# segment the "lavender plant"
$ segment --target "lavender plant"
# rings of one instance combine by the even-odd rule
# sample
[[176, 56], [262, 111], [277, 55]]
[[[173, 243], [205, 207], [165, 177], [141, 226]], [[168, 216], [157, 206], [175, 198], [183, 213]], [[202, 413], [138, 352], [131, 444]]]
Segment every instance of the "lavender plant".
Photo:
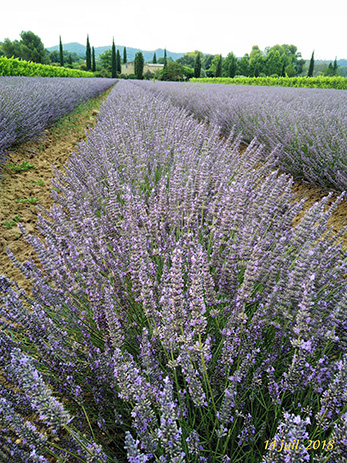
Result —
[[[264, 152], [255, 141], [240, 155], [240, 135], [221, 140], [217, 127], [197, 122], [186, 111], [130, 83], [121, 81], [111, 92], [87, 141], [83, 141], [67, 164], [64, 175], [58, 171], [53, 181], [55, 205], [48, 211], [41, 206], [39, 229], [43, 238], [28, 234], [20, 223], [21, 231], [40, 259], [43, 270], [38, 269], [32, 260], [22, 263], [7, 249], [12, 262], [34, 283], [32, 299], [5, 277], [1, 278], [1, 308], [0, 369], [4, 379], [1, 389], [4, 407], [14, 413], [2, 413], [1, 434], [6, 450], [30, 461], [30, 452], [44, 460], [53, 454], [58, 461], [190, 462], [228, 462], [294, 461], [298, 453], [278, 453], [273, 461], [264, 443], [287, 438], [337, 441], [335, 446], [308, 450], [299, 457], [314, 462], [347, 457], [342, 437], [347, 409], [345, 364], [346, 352], [347, 261], [336, 236], [330, 234], [326, 223], [337, 204], [327, 209], [328, 197], [313, 206], [294, 230], [291, 223], [304, 204], [293, 202], [291, 176], [272, 172], [270, 161], [257, 168]], [[16, 426], [17, 415], [22, 417], [22, 426]], [[48, 429], [42, 433], [40, 423]]]
[[8, 77], [0, 76], [0, 167], [5, 162], [7, 150], [16, 144], [36, 138], [42, 134], [43, 130], [77, 107], [82, 102], [96, 97], [116, 82], [116, 80], [102, 79], [32, 77]]
[[217, 125], [224, 136], [232, 132], [242, 134], [247, 144], [255, 138], [265, 147], [264, 156], [268, 156], [279, 145], [280, 151], [274, 154], [274, 165], [297, 178], [304, 179], [321, 187], [345, 191], [347, 187], [347, 172], [345, 157], [347, 147], [346, 104], [347, 92], [343, 90], [303, 88], [263, 87], [215, 84], [133, 81], [138, 85], [164, 97], [169, 97], [173, 103], [185, 109], [200, 119]]

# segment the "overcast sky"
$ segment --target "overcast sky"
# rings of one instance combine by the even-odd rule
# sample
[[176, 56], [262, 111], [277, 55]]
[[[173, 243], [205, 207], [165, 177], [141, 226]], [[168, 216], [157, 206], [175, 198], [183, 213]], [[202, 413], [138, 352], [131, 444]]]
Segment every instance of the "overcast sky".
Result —
[[116, 45], [152, 50], [165, 47], [171, 52], [184, 52], [198, 50], [204, 53], [221, 54], [225, 57], [231, 50], [239, 57], [250, 52], [253, 45], [258, 45], [262, 51], [267, 46], [286, 43], [296, 45], [303, 58], [309, 59], [314, 49], [316, 59], [347, 58], [347, 2], [343, 0], [292, 0], [288, 1], [274, 0], [177, 0], [168, 2], [164, 0], [119, 0], [111, 2], [105, 0], [76, 2], [72, 0], [60, 0], [53, 3], [46, 0], [18, 0], [2, 2], [1, 15], [0, 42], [7, 38], [18, 41], [20, 32], [30, 30], [41, 38], [46, 48], [59, 44], [59, 34], [63, 43], [76, 42], [84, 44], [89, 33], [91, 45], [96, 47], [110, 45], [114, 35]]

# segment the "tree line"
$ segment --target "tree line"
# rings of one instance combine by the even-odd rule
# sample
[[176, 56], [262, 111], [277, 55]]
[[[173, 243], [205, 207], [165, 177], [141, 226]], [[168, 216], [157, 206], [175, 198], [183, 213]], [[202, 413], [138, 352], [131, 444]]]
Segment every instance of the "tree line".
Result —
[[[182, 80], [194, 77], [263, 77], [267, 76], [278, 77], [311, 76], [320, 74], [329, 76], [340, 75], [346, 75], [347, 67], [338, 67], [336, 59], [328, 65], [315, 65], [314, 54], [313, 51], [308, 69], [306, 63], [295, 45], [283, 44], [265, 48], [263, 51], [255, 44], [250, 52], [239, 58], [231, 51], [225, 58], [220, 55], [204, 54], [199, 51], [189, 52], [175, 61], [164, 52], [164, 57], [157, 58], [155, 52], [151, 63], [164, 64], [164, 69], [155, 73], [148, 72], [143, 74], [144, 61], [142, 52], [138, 52], [135, 57], [135, 69], [134, 78], [157, 78], [163, 80]], [[96, 60], [94, 47], [90, 44], [89, 35], [87, 35], [85, 59], [76, 53], [69, 53], [63, 50], [61, 38], [59, 36], [59, 51], [50, 52], [46, 50], [40, 38], [30, 31], [20, 33], [20, 40], [10, 41], [7, 37], [0, 46], [0, 56], [14, 57], [43, 64], [52, 64], [95, 72], [104, 77], [117, 77], [121, 75], [121, 65], [127, 62], [127, 52], [124, 46], [122, 57], [120, 51], [116, 47], [113, 39], [111, 48], [102, 53]]]

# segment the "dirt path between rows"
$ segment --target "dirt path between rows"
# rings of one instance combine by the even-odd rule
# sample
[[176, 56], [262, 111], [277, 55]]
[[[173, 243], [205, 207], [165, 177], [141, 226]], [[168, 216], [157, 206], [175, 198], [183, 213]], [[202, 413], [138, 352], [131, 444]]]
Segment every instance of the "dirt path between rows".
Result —
[[34, 225], [38, 222], [36, 197], [44, 208], [49, 209], [53, 204], [51, 197], [51, 180], [54, 174], [52, 166], [53, 162], [61, 171], [69, 156], [76, 150], [76, 146], [81, 140], [86, 138], [86, 132], [95, 125], [98, 109], [103, 100], [108, 97], [111, 88], [99, 97], [83, 104], [74, 112], [66, 116], [53, 127], [45, 131], [43, 140], [38, 142], [29, 142], [21, 145], [9, 153], [8, 160], [6, 166], [11, 165], [20, 166], [25, 162], [34, 166], [25, 171], [18, 171], [10, 167], [5, 167], [2, 172], [4, 179], [0, 185], [0, 273], [15, 281], [30, 295], [32, 285], [13, 264], [6, 251], [7, 245], [21, 263], [31, 258], [41, 267], [34, 251], [23, 237], [18, 226], [15, 222], [19, 218], [28, 233], [39, 234]]
[[[18, 283], [31, 296], [31, 284], [12, 263], [6, 251], [6, 246], [8, 246], [20, 262], [33, 258], [36, 264], [40, 267], [39, 262], [32, 248], [27, 244], [15, 222], [19, 218], [24, 225], [28, 233], [39, 233], [35, 228], [37, 221], [37, 207], [35, 203], [36, 197], [43, 207], [49, 209], [53, 203], [50, 192], [53, 173], [52, 163], [61, 169], [71, 154], [75, 151], [77, 143], [86, 137], [86, 131], [95, 124], [95, 116], [100, 103], [108, 96], [109, 89], [105, 94], [93, 101], [84, 110], [80, 110], [67, 116], [60, 122], [59, 126], [45, 131], [45, 139], [40, 142], [33, 142], [24, 144], [9, 153], [9, 161], [5, 164], [21, 165], [23, 161], [35, 166], [25, 171], [17, 171], [7, 166], [2, 173], [5, 177], [0, 186], [0, 272]], [[293, 191], [297, 199], [306, 198], [305, 210], [330, 192], [302, 181], [295, 183]], [[347, 224], [347, 199], [340, 204], [328, 223], [336, 233]], [[343, 247], [347, 250], [347, 231], [343, 238]], [[292, 225], [296, 225], [303, 215], [303, 210], [294, 221]], [[332, 204], [339, 194], [335, 193], [329, 204]]]

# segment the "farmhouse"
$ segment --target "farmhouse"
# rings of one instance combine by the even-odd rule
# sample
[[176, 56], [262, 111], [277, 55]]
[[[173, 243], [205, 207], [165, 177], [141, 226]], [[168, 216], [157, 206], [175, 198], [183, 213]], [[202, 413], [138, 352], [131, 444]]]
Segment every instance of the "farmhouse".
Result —
[[[131, 74], [135, 74], [134, 61], [126, 63], [125, 63], [121, 65], [121, 73], [127, 75]], [[154, 73], [155, 72], [159, 70], [163, 69], [164, 65], [162, 64], [158, 64], [144, 63], [143, 73], [145, 73], [149, 71]]]

